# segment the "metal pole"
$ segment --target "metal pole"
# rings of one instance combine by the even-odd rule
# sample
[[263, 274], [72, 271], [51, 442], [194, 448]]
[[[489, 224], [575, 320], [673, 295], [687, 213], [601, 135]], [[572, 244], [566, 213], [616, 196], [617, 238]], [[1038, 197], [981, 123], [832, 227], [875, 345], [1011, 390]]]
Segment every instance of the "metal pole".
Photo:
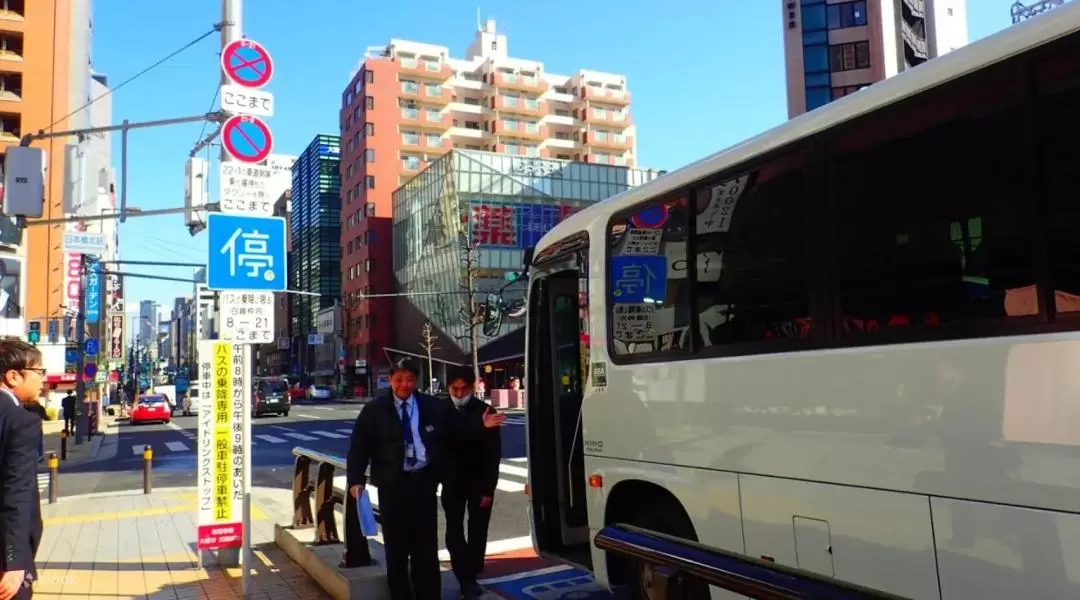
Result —
[[245, 371], [243, 391], [245, 406], [243, 413], [243, 454], [242, 458], [243, 478], [242, 487], [243, 493], [242, 516], [242, 559], [243, 571], [242, 588], [244, 595], [249, 597], [252, 592], [251, 583], [251, 570], [253, 569], [251, 539], [251, 410], [250, 405], [253, 395], [252, 390], [253, 348], [252, 344], [243, 344], [244, 362]]
[[121, 138], [121, 190], [119, 222], [123, 224], [126, 220], [126, 216], [128, 193], [128, 140], [129, 122], [126, 118], [123, 122], [123, 126]]
[[83, 404], [86, 388], [83, 374], [85, 367], [83, 348], [85, 340], [86, 280], [86, 262], [85, 255], [80, 255], [80, 264], [79, 268], [80, 278], [80, 288], [78, 302], [78, 309], [76, 317], [76, 333], [77, 355], [76, 369], [75, 440], [76, 445], [83, 443], [83, 435], [87, 425], [83, 418]]
[[[72, 223], [75, 222], [85, 222], [118, 219], [119, 214], [102, 214], [100, 215], [90, 215], [70, 217], [65, 217], [49, 219], [37, 219], [27, 222], [26, 227]], [[212, 203], [193, 207], [183, 207], [132, 211], [127, 216], [128, 218], [143, 217], [177, 214], [183, 213], [189, 210], [215, 210], [219, 205]]]

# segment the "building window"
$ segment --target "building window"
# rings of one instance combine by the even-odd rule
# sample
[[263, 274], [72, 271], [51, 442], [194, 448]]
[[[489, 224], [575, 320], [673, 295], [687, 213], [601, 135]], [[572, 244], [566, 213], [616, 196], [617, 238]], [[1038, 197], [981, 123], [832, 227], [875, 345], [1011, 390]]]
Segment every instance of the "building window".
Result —
[[827, 8], [824, 0], [803, 0], [801, 14], [802, 12], [802, 19], [803, 31], [814, 31], [827, 29]]
[[365, 96], [365, 109], [370, 110], [374, 109], [375, 105], [374, 101], [374, 97], [370, 96]]
[[829, 67], [832, 72], [839, 72], [866, 68], [870, 67], [869, 41], [865, 41], [855, 42], [833, 45], [829, 47]]
[[869, 83], [849, 86], [837, 87], [832, 88], [832, 99], [834, 100], [856, 92], [870, 85]]
[[828, 5], [827, 18], [829, 30], [839, 29], [857, 26], [862, 26], [867, 25], [867, 9], [865, 1], [861, 0], [859, 1]]
[[375, 176], [369, 175], [365, 177], [365, 187], [368, 189], [375, 189]]
[[365, 70], [364, 73], [365, 82], [370, 84], [374, 82], [374, 75], [372, 71], [370, 70]]
[[[685, 263], [686, 249], [687, 202], [684, 196], [648, 205], [613, 221], [610, 232], [611, 257], [610, 261], [611, 283], [609, 298], [612, 306], [611, 349], [616, 356], [670, 354], [684, 352], [690, 347], [687, 333], [690, 325], [691, 297], [684, 268], [681, 279], [668, 273], [670, 264]], [[641, 222], [664, 223], [660, 231], [638, 227]], [[652, 248], [642, 253], [642, 243], [646, 248], [652, 243]], [[658, 321], [666, 321], [665, 325], [655, 326]]]
[[365, 259], [365, 271], [368, 272], [372, 272], [374, 268], [374, 264], [372, 259], [368, 258], [369, 259]]
[[370, 148], [365, 150], [365, 161], [368, 163], [375, 163], [375, 150]]
[[365, 208], [365, 212], [366, 216], [371, 217], [375, 216], [376, 212], [376, 208], [374, 203], [366, 203]]
[[375, 136], [375, 127], [374, 123], [367, 122], [365, 125], [365, 130], [364, 132], [365, 136]]

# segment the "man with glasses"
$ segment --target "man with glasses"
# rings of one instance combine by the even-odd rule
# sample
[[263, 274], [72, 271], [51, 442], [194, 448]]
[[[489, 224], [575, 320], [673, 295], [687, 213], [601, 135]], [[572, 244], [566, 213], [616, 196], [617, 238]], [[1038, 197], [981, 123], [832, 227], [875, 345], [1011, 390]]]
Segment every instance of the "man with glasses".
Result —
[[40, 425], [36, 417], [25, 409], [38, 402], [46, 372], [42, 365], [42, 355], [37, 348], [20, 340], [0, 340], [0, 600], [29, 600], [32, 596], [32, 583], [37, 577], [35, 558], [42, 534], [43, 526], [40, 509], [40, 500], [36, 479], [37, 450]]

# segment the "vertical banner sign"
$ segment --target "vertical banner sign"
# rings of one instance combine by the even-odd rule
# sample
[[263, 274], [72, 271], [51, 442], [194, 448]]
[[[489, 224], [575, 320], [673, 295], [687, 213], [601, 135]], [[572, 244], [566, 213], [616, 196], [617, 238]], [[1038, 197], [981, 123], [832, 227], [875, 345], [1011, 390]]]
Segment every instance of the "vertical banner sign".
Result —
[[202, 550], [215, 550], [240, 547], [242, 543], [242, 514], [243, 436], [242, 421], [245, 409], [244, 358], [243, 347], [224, 342], [201, 341], [199, 345], [199, 381], [210, 382], [209, 393], [200, 396], [198, 438], [198, 491], [199, 503], [198, 548]]

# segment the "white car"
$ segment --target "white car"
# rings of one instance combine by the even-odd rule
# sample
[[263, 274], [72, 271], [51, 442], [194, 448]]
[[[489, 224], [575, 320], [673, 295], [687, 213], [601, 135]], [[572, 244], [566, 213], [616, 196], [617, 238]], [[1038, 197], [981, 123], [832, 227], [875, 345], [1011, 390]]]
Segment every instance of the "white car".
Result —
[[333, 395], [332, 389], [328, 386], [322, 385], [311, 385], [306, 392], [309, 399], [316, 399], [327, 400], [332, 399]]

